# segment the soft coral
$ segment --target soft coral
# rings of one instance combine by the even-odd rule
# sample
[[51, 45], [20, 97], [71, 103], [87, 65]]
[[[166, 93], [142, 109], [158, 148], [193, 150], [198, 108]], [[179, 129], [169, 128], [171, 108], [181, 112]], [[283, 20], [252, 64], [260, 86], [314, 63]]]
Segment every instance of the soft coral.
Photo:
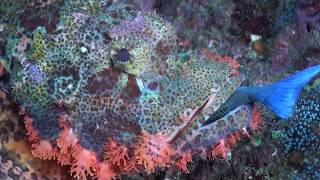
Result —
[[70, 171], [71, 175], [72, 175], [76, 178], [82, 179], [86, 179], [86, 177], [87, 175], [94, 176], [95, 172], [96, 172], [98, 163], [95, 153], [92, 152], [83, 148], [79, 145], [78, 145], [73, 149], [75, 150], [72, 154], [73, 159]]
[[229, 64], [232, 69], [232, 75], [234, 76], [238, 76], [239, 74], [238, 69], [240, 66], [240, 64], [234, 59], [228, 56], [225, 56], [227, 55], [222, 56], [210, 51], [211, 50], [205, 49], [202, 52], [202, 54], [205, 58], [216, 61], [225, 62]]
[[137, 165], [143, 165], [148, 173], [150, 173], [154, 172], [156, 167], [164, 168], [169, 166], [172, 163], [171, 158], [174, 152], [174, 151], [171, 146], [167, 141], [166, 135], [162, 133], [157, 133], [159, 134], [152, 135], [146, 132], [143, 132], [143, 134], [140, 138], [140, 139], [136, 145], [133, 160]]
[[53, 159], [55, 158], [56, 153], [56, 149], [52, 147], [52, 146], [49, 141], [44, 140], [40, 140], [39, 142], [31, 144], [32, 148], [31, 152], [33, 156], [44, 160]]
[[62, 129], [63, 127], [63, 131], [60, 134], [57, 140], [57, 145], [60, 149], [60, 152], [64, 154], [65, 154], [68, 152], [68, 148], [74, 147], [77, 143], [78, 141], [76, 137], [72, 132], [72, 130], [67, 122], [66, 117], [65, 115], [64, 115], [60, 117], [59, 124]]
[[73, 134], [67, 119], [66, 115], [61, 116], [59, 120], [59, 124], [62, 129], [57, 140], [57, 147], [53, 147], [49, 141], [41, 139], [38, 132], [32, 125], [32, 120], [29, 116], [25, 115], [24, 120], [27, 131], [28, 139], [31, 143], [32, 151], [32, 155], [41, 159], [57, 159], [61, 165], [71, 165], [70, 173], [75, 177], [81, 179], [86, 179], [87, 175], [94, 176], [99, 180], [110, 179], [116, 175], [112, 169], [108, 164], [100, 163], [98, 162], [96, 154], [82, 147], [78, 142], [77, 137]]
[[56, 141], [59, 148], [59, 150], [57, 154], [57, 158], [58, 162], [62, 165], [69, 165], [71, 162], [71, 148], [75, 147], [77, 144], [78, 140], [74, 134], [73, 135], [72, 130], [66, 119], [67, 118], [66, 115], [62, 115], [59, 120], [59, 124], [62, 129], [63, 127], [63, 130], [59, 135], [58, 139]]
[[32, 150], [31, 151], [32, 155], [35, 157], [46, 160], [55, 158], [56, 152], [56, 148], [53, 147], [49, 141], [45, 140], [43, 140], [40, 138], [37, 130], [33, 128], [32, 123], [33, 120], [27, 115], [24, 116], [25, 127], [27, 131], [28, 139], [31, 143]]
[[111, 180], [112, 178], [112, 177], [116, 176], [116, 174], [108, 164], [104, 163], [99, 163], [97, 167], [97, 173], [95, 177], [98, 179], [96, 180]]
[[192, 155], [191, 151], [186, 152], [188, 153], [183, 154], [179, 160], [177, 160], [176, 165], [181, 171], [185, 173], [189, 173], [190, 172], [187, 166], [188, 163], [192, 161]]
[[129, 160], [128, 149], [123, 145], [110, 138], [109, 137], [108, 140], [105, 146], [105, 148], [104, 159], [111, 164], [122, 168], [125, 169]]

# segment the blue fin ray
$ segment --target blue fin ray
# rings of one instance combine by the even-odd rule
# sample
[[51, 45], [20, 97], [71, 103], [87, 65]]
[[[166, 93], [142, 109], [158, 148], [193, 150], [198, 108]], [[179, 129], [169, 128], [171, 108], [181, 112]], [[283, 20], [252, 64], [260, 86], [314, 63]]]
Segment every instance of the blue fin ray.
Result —
[[320, 65], [317, 65], [292, 75], [287, 78], [266, 86], [258, 87], [249, 93], [255, 100], [259, 101], [265, 105], [277, 115], [283, 119], [287, 119], [293, 116], [295, 110], [295, 106], [301, 92], [305, 85], [315, 77], [320, 71]]
[[209, 118], [201, 125], [205, 126], [210, 124], [225, 116], [230, 112], [240, 106], [256, 102], [260, 102], [266, 106], [278, 116], [283, 119], [287, 119], [291, 118], [294, 114], [296, 103], [302, 90], [306, 84], [314, 78], [320, 71], [320, 64], [292, 75], [287, 78], [268, 85], [260, 86], [256, 87], [252, 86], [239, 87], [225, 102], [219, 109], [209, 116]]

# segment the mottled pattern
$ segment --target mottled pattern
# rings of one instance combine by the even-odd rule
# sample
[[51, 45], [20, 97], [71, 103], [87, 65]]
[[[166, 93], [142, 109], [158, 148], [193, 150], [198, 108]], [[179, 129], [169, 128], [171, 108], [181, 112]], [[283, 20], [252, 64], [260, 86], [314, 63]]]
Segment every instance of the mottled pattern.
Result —
[[302, 173], [298, 175], [297, 179], [320, 179], [320, 164], [319, 159], [316, 159], [316, 160], [309, 162], [305, 165], [304, 165]]
[[[177, 39], [174, 29], [170, 23], [154, 13], [143, 14], [132, 10], [127, 6], [120, 3], [106, 4], [96, 2], [89, 11], [80, 9], [85, 2], [78, 3], [80, 10], [73, 6], [72, 1], [66, 1], [64, 6], [55, 33], [49, 33], [42, 27], [37, 28], [33, 33], [31, 40], [31, 48], [19, 53], [12, 60], [11, 81], [12, 91], [15, 102], [25, 109], [26, 114], [32, 118], [32, 126], [38, 131], [40, 138], [54, 143], [62, 131], [59, 125], [59, 118], [66, 114], [71, 125], [72, 132], [78, 139], [81, 146], [96, 153], [101, 161], [103, 153], [103, 148], [107, 138], [111, 138], [129, 147], [136, 142], [143, 132], [154, 134], [162, 133], [174, 138], [171, 142], [180, 152], [203, 149], [218, 142], [234, 132], [247, 126], [251, 119], [251, 107], [247, 106], [241, 107], [226, 117], [204, 128], [199, 128], [200, 123], [211, 113], [216, 110], [241, 83], [241, 78], [232, 73], [236, 70], [227, 62], [213, 58], [207, 59], [195, 51], [187, 51], [182, 58], [177, 45]], [[210, 96], [212, 101], [196, 119], [181, 134], [176, 131], [184, 126], [192, 111], [202, 106]], [[121, 7], [128, 8], [125, 13]]]
[[319, 155], [320, 149], [320, 119], [319, 121], [320, 113], [320, 85], [319, 87], [320, 78], [318, 77], [311, 83], [305, 89], [302, 93], [298, 101], [296, 108], [295, 115], [290, 124], [284, 131], [282, 142], [284, 144], [284, 148], [285, 152], [289, 159], [293, 159], [298, 154], [304, 158], [304, 160], [300, 162], [292, 162], [300, 165], [299, 172], [297, 179], [319, 179], [320, 175], [319, 167], [320, 167]]
[[320, 123], [319, 119], [320, 113], [320, 100], [319, 96], [320, 92], [320, 86], [316, 86], [309, 90], [306, 90], [302, 95], [299, 101], [298, 101], [294, 119], [291, 126], [289, 126], [285, 132], [285, 136], [284, 140], [285, 148], [286, 152], [297, 150], [297, 151], [310, 152], [320, 151]]

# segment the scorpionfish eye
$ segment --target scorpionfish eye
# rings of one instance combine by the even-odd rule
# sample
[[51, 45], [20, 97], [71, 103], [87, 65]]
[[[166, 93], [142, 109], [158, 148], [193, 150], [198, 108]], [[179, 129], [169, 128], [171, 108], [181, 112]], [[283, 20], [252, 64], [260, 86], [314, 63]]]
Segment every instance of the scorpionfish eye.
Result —
[[130, 56], [131, 56], [128, 50], [124, 48], [120, 48], [122, 49], [117, 50], [115, 56], [116, 60], [120, 62], [121, 63], [128, 63], [130, 60]]
[[152, 51], [148, 45], [144, 44], [139, 44], [139, 42], [130, 42], [129, 40], [125, 40], [121, 39], [122, 40], [116, 40], [111, 43], [112, 47], [111, 54], [111, 60], [113, 63], [113, 67], [126, 73], [138, 76], [144, 73], [145, 71], [146, 65], [149, 61], [150, 62]]

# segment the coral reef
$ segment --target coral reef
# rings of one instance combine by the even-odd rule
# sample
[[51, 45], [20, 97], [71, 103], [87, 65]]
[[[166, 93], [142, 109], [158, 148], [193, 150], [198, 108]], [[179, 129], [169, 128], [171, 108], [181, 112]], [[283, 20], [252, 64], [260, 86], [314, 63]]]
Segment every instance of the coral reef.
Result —
[[260, 106], [244, 106], [208, 127], [200, 127], [201, 123], [226, 100], [238, 86], [249, 84], [257, 85], [279, 79], [289, 73], [319, 64], [319, 0], [260, 0], [256, 1], [186, 0], [169, 1], [165, 0], [136, 0], [132, 1], [92, 0], [11, 0], [0, 3], [0, 93], [1, 100], [0, 133], [0, 179], [10, 178], [15, 179], [73, 179], [107, 179], [118, 176], [131, 179], [151, 178], [208, 179], [319, 179], [319, 141], [318, 86], [308, 86], [302, 95], [297, 106], [295, 118], [289, 122], [282, 122]]

